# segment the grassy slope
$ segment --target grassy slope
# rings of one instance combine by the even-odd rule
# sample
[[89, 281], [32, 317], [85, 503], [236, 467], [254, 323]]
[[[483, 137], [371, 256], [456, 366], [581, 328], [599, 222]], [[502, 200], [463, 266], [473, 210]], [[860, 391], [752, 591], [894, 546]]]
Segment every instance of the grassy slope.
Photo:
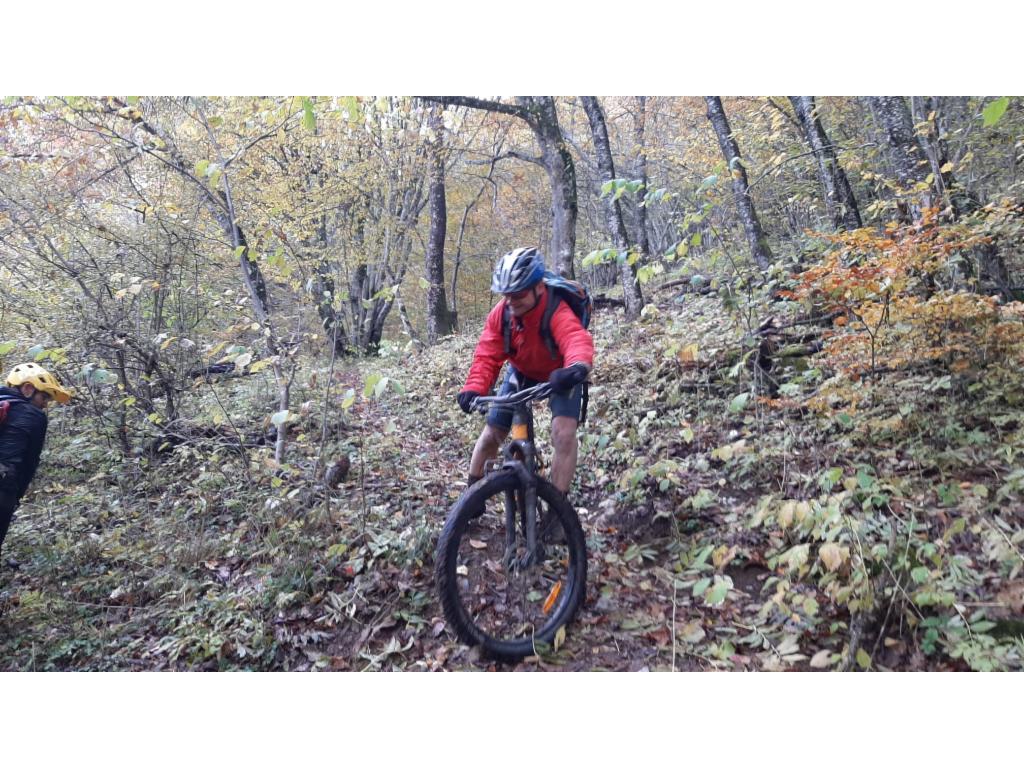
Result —
[[[790, 397], [774, 409], [756, 399], [734, 400], [750, 388], [745, 367], [726, 377], [742, 333], [725, 319], [717, 298], [692, 296], [667, 302], [634, 327], [607, 311], [594, 319], [599, 356], [574, 498], [581, 507], [591, 551], [589, 604], [555, 656], [525, 661], [520, 668], [616, 669], [829, 668], [858, 663], [876, 668], [1021, 668], [1019, 633], [1022, 503], [1018, 453], [1023, 446], [1013, 383], [989, 381], [962, 398], [947, 380], [894, 375], [872, 390], [872, 402], [848, 419], [838, 411], [817, 415], [804, 406], [821, 382], [816, 370], [787, 372]], [[351, 456], [349, 476], [329, 497], [315, 478], [326, 369], [296, 388], [295, 401], [309, 400], [295, 429], [288, 468], [273, 468], [266, 448], [240, 454], [208, 438], [124, 467], [111, 459], [105, 441], [91, 433], [54, 435], [31, 501], [18, 514], [4, 552], [23, 563], [20, 571], [0, 570], [0, 669], [454, 669], [487, 667], [473, 652], [451, 641], [431, 586], [432, 548], [447, 507], [459, 492], [479, 422], [462, 415], [453, 402], [473, 347], [468, 334], [424, 352], [385, 357], [374, 369], [404, 388], [385, 387], [380, 397], [363, 397], [366, 364], [335, 373], [325, 454]], [[240, 434], [257, 430], [270, 406], [266, 389], [252, 377], [215, 384]], [[223, 421], [217, 400], [208, 391], [197, 401], [194, 423]], [[348, 387], [357, 393], [350, 410], [341, 408]], [[679, 352], [697, 343], [697, 365]], [[861, 654], [846, 651], [852, 637]]]

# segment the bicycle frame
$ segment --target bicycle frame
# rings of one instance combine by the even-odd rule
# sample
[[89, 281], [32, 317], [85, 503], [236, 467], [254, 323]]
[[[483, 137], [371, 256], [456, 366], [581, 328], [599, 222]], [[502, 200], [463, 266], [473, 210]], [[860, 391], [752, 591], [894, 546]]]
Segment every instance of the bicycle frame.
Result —
[[501, 468], [514, 470], [524, 490], [517, 509], [515, 493], [507, 493], [505, 498], [506, 536], [504, 561], [509, 568], [513, 563], [516, 538], [515, 520], [516, 512], [520, 514], [526, 539], [526, 554], [518, 565], [525, 568], [532, 564], [537, 553], [537, 458], [532, 407], [533, 401], [549, 396], [551, 389], [550, 384], [541, 384], [505, 397], [479, 397], [473, 405], [482, 411], [490, 404], [500, 402], [499, 407], [510, 407], [514, 408], [510, 442], [504, 448]]

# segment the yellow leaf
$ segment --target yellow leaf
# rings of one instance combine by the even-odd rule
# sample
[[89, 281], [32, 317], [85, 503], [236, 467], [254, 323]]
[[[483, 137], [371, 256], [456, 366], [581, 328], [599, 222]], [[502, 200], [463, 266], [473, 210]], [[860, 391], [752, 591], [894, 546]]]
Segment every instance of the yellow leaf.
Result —
[[806, 501], [800, 501], [795, 505], [794, 512], [794, 518], [798, 523], [802, 523], [805, 518], [809, 515], [811, 511], [810, 504]]
[[728, 462], [734, 455], [734, 450], [732, 445], [724, 445], [717, 448], [712, 451], [712, 458], [716, 458], [724, 462]]
[[727, 565], [736, 557], [738, 550], [738, 546], [727, 547], [721, 544], [712, 554], [713, 563], [716, 569], [720, 569]]
[[819, 557], [829, 571], [836, 571], [845, 561], [849, 556], [849, 549], [830, 542], [821, 546], [819, 550]]
[[697, 361], [698, 347], [697, 343], [693, 343], [681, 349], [678, 355], [680, 362], [687, 363], [693, 363]]
[[791, 500], [785, 502], [776, 514], [776, 519], [780, 527], [784, 528], [788, 528], [793, 521], [795, 509], [795, 502]]
[[951, 172], [954, 168], [954, 163], [950, 162], [945, 163], [940, 169], [940, 173], [944, 174]]
[[727, 546], [723, 544], [713, 551], [712, 556], [713, 563], [716, 568], [720, 568], [729, 550]]
[[565, 626], [561, 626], [557, 631], [554, 638], [553, 643], [554, 650], [557, 652], [562, 645], [564, 644], [566, 636], [566, 631]]

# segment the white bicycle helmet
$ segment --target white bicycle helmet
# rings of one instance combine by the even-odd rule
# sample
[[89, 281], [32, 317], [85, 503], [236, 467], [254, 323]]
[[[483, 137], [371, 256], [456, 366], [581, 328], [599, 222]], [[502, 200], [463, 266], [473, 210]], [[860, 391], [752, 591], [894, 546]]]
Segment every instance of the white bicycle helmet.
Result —
[[540, 282], [545, 272], [543, 257], [539, 250], [533, 247], [521, 247], [507, 253], [500, 258], [494, 270], [491, 288], [491, 292], [505, 294], [512, 293], [526, 289]]

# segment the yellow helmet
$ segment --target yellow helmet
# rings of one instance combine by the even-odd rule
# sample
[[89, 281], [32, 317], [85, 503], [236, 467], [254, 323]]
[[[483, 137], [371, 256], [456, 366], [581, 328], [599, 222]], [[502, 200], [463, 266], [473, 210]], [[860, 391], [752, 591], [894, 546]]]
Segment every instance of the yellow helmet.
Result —
[[62, 387], [56, 377], [35, 363], [24, 363], [14, 367], [6, 380], [7, 386], [18, 387], [25, 383], [30, 383], [38, 390], [48, 393], [56, 400], [64, 405], [72, 398], [72, 392]]

